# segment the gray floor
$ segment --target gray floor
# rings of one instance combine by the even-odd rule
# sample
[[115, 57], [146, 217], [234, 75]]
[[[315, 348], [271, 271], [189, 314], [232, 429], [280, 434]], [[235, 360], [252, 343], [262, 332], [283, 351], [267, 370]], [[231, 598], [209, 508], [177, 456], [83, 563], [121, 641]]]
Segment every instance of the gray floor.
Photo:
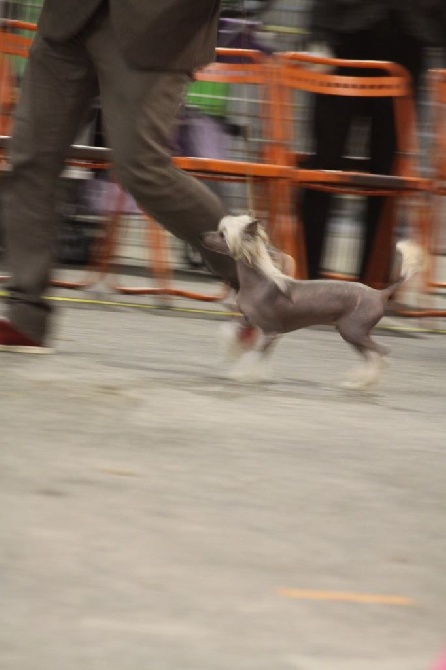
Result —
[[446, 341], [443, 335], [379, 329], [375, 336], [392, 347], [391, 363], [380, 389], [371, 395], [342, 391], [337, 383], [356, 361], [355, 354], [331, 330], [307, 330], [284, 337], [275, 356], [275, 383], [261, 386], [236, 385], [222, 377], [217, 336], [220, 323], [210, 314], [61, 302], [58, 306], [55, 356], [32, 357], [2, 353], [0, 485], [1, 572], [0, 661], [1, 670], [399, 670], [429, 670], [446, 641], [446, 464], [445, 415]]

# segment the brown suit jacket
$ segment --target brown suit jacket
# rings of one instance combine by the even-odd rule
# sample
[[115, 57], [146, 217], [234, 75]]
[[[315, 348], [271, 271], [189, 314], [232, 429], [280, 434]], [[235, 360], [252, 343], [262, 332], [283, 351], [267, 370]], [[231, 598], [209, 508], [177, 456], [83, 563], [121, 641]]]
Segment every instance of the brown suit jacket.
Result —
[[[140, 69], [146, 69], [190, 71], [213, 60], [216, 43], [220, 0], [108, 0], [112, 22], [116, 33], [118, 47], [133, 66]], [[60, 42], [72, 38], [85, 27], [104, 0], [45, 0], [39, 20], [39, 30], [43, 38]]]

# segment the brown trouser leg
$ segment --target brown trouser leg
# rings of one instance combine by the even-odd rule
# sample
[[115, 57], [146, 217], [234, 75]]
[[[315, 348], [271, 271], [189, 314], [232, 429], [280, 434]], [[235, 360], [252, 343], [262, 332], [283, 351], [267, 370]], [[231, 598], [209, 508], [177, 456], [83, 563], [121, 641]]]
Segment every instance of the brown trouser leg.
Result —
[[210, 267], [234, 285], [236, 281], [235, 265], [231, 258], [211, 252], [203, 247], [199, 238], [200, 233], [216, 228], [219, 221], [228, 212], [218, 197], [201, 182], [173, 166], [171, 160], [172, 143], [177, 131], [177, 116], [183, 100], [184, 90], [189, 81], [189, 74], [182, 72], [145, 71], [133, 69], [113, 47], [115, 38], [107, 15], [98, 30], [90, 34], [86, 42], [87, 49], [94, 63], [99, 83], [105, 134], [114, 156], [114, 162], [118, 180], [131, 194], [141, 208], [176, 236], [198, 247]]
[[3, 216], [7, 260], [11, 276], [8, 301], [8, 316], [23, 333], [38, 341], [44, 338], [48, 324], [49, 307], [43, 296], [49, 283], [54, 251], [54, 216], [56, 183], [64, 164], [64, 158], [95, 95], [97, 85], [92, 65], [86, 53], [79, 44], [49, 45], [37, 35], [31, 50], [17, 110], [10, 153], [12, 171], [5, 185]]

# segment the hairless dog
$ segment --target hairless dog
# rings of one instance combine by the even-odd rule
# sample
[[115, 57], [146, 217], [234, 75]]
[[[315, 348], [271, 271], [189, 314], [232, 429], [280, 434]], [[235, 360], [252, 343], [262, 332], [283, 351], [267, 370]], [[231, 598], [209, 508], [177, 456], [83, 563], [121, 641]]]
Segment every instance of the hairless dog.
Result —
[[260, 343], [244, 356], [233, 375], [237, 380], [254, 381], [265, 377], [266, 365], [274, 343], [280, 335], [309, 326], [333, 324], [344, 340], [353, 346], [365, 360], [366, 364], [357, 378], [344, 384], [350, 388], [363, 388], [377, 382], [383, 365], [383, 356], [389, 353], [389, 349], [373, 340], [369, 333], [383, 316], [386, 303], [390, 297], [402, 283], [421, 270], [423, 265], [423, 253], [418, 245], [408, 240], [397, 242], [397, 248], [402, 258], [400, 277], [396, 282], [380, 291], [360, 283], [332, 280], [296, 280], [281, 271], [277, 262], [281, 252], [272, 252], [265, 230], [257, 221], [246, 215], [224, 217], [219, 226], [219, 230], [202, 234], [203, 245], [217, 252], [232, 256], [236, 262], [239, 284], [236, 301], [241, 314], [244, 327], [253, 326], [259, 329], [262, 335]]

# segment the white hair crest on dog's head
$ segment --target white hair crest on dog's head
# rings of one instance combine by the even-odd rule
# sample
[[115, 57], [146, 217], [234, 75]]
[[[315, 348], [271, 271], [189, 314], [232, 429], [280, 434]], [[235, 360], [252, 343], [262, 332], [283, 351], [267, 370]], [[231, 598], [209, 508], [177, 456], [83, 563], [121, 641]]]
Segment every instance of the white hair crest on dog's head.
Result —
[[224, 237], [233, 256], [240, 256], [239, 249], [240, 241], [243, 230], [255, 220], [250, 215], [238, 215], [240, 216], [227, 215], [219, 222], [218, 230], [223, 233]]
[[231, 254], [235, 260], [242, 258], [249, 264], [255, 266], [277, 285], [283, 291], [289, 278], [280, 271], [276, 266], [273, 261], [266, 245], [268, 238], [266, 231], [259, 225], [255, 230], [255, 234], [251, 235], [247, 234], [249, 227], [256, 223], [255, 219], [248, 215], [244, 215], [236, 216], [228, 215], [221, 220], [218, 229], [223, 234]]

